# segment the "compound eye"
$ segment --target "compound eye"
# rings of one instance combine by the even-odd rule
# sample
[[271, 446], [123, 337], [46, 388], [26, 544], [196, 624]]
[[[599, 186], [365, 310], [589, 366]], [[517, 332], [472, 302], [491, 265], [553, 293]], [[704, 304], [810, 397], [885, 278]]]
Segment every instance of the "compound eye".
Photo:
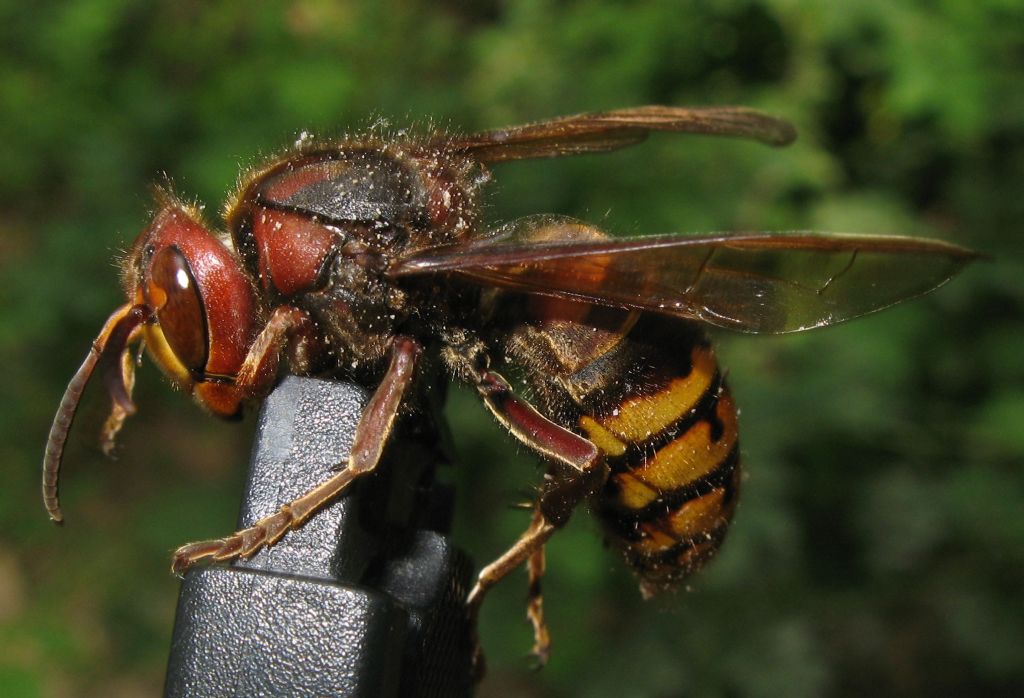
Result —
[[189, 265], [183, 254], [173, 245], [162, 249], [153, 257], [146, 299], [156, 310], [157, 319], [168, 344], [177, 358], [190, 372], [201, 373], [205, 370], [208, 354], [208, 331], [202, 298]]

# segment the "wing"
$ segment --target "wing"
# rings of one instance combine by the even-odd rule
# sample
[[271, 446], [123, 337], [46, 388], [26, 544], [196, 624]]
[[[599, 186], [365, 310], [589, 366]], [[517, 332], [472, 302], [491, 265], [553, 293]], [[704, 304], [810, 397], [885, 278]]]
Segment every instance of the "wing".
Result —
[[481, 162], [494, 162], [608, 151], [632, 145], [644, 140], [651, 131], [661, 131], [745, 137], [778, 146], [787, 145], [797, 137], [791, 124], [750, 109], [737, 107], [679, 108], [660, 106], [645, 106], [599, 113], [581, 114], [459, 137], [450, 137], [429, 145], [446, 151], [465, 154]]
[[937, 288], [978, 256], [973, 251], [940, 241], [909, 237], [804, 233], [735, 233], [690, 237], [668, 236], [610, 239], [595, 228], [568, 219], [538, 216], [516, 222], [487, 237], [458, 247], [436, 248], [398, 263], [388, 271], [394, 277], [447, 272], [482, 284], [614, 306], [659, 312], [749, 333], [789, 333], [830, 325], [879, 310]]

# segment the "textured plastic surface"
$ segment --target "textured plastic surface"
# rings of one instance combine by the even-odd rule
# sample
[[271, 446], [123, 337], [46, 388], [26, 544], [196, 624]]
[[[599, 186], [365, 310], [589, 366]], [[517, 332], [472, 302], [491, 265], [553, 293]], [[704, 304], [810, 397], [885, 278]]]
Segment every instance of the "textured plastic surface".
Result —
[[[433, 432], [419, 427], [395, 435], [378, 472], [353, 486], [350, 491], [272, 547], [233, 565], [190, 570], [182, 585], [165, 686], [165, 696], [443, 696], [471, 694], [469, 634], [463, 604], [472, 566], [441, 532], [423, 526], [438, 522], [437, 509], [451, 501], [431, 480], [436, 458]], [[329, 477], [345, 459], [367, 395], [359, 388], [343, 383], [289, 377], [267, 398], [262, 411], [239, 523], [245, 527]]]

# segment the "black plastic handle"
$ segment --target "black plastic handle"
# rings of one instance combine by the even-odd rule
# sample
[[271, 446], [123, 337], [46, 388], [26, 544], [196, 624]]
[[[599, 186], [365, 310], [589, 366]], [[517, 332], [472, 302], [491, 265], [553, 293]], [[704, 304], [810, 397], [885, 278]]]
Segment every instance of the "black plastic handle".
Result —
[[[471, 562], [445, 537], [453, 497], [432, 479], [438, 457], [435, 430], [412, 418], [389, 445], [379, 469], [275, 545], [242, 562], [190, 570], [182, 583], [165, 685], [165, 696], [456, 696], [472, 694], [470, 631], [463, 604], [471, 575]], [[266, 399], [261, 414], [239, 524], [244, 528], [331, 476], [346, 459], [367, 393], [351, 384], [288, 376]]]

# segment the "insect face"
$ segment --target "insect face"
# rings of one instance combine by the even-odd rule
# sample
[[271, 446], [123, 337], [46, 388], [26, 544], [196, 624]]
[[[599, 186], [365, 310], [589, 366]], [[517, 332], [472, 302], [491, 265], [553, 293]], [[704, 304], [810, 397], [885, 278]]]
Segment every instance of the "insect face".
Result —
[[[204, 226], [192, 210], [162, 193], [160, 210], [137, 239], [123, 269], [123, 281], [129, 302], [114, 311], [103, 327], [65, 393], [51, 429], [44, 458], [43, 493], [47, 510], [54, 522], [64, 520], [57, 498], [59, 468], [65, 442], [84, 390], [95, 369], [99, 369], [114, 406], [101, 432], [101, 445], [108, 454], [125, 419], [136, 411], [130, 396], [135, 372], [129, 349], [134, 342], [142, 342], [164, 372], [180, 387], [213, 413], [225, 417], [237, 416], [248, 393], [236, 384], [236, 377], [258, 332], [261, 313], [249, 281], [228, 249]], [[260, 376], [271, 375], [276, 365], [269, 361], [258, 365]]]
[[159, 211], [151, 224], [138, 238], [127, 263], [126, 293], [135, 303], [150, 309], [152, 319], [142, 327], [143, 341], [164, 372], [180, 387], [217, 415], [233, 416], [238, 413], [245, 395], [233, 382], [257, 334], [260, 309], [248, 279], [229, 250], [182, 205], [170, 201]]

